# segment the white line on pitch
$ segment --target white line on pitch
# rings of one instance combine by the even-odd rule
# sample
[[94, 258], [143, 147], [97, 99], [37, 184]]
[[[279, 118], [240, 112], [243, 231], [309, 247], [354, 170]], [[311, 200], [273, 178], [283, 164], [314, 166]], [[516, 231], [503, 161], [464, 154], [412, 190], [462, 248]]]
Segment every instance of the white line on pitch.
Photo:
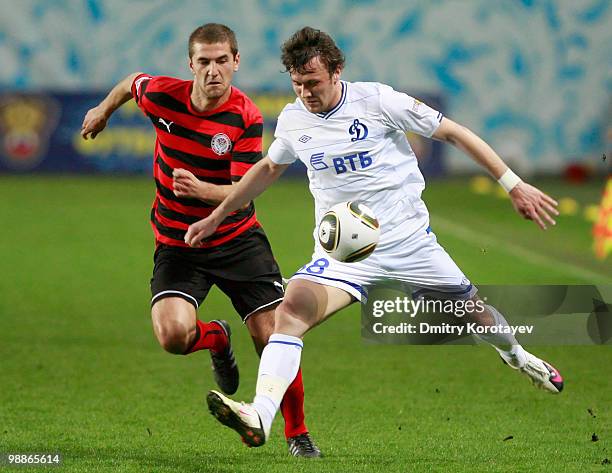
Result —
[[612, 284], [612, 279], [602, 274], [585, 269], [576, 265], [560, 261], [534, 252], [504, 240], [478, 233], [462, 225], [450, 221], [435, 215], [433, 219], [433, 231], [439, 228], [452, 234], [458, 238], [475, 245], [484, 245], [497, 248], [507, 253], [534, 263], [547, 266], [564, 271], [586, 280], [599, 283], [604, 282], [608, 284]]

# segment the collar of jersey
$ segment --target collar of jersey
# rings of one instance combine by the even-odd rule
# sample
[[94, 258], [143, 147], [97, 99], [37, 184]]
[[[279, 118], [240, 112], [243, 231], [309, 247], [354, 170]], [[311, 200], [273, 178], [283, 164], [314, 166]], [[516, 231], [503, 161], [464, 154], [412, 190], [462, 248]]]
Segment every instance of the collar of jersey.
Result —
[[328, 119], [330, 117], [340, 109], [346, 100], [348, 85], [343, 81], [341, 81], [341, 85], [342, 89], [341, 93], [341, 97], [338, 103], [330, 110], [326, 112], [318, 113], [314, 114], [324, 119]]

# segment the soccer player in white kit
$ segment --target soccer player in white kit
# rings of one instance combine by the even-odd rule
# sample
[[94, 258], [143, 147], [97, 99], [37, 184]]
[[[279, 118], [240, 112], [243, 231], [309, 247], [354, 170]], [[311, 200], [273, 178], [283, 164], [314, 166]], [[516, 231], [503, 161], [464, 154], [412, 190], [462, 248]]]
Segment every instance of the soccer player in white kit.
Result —
[[[282, 61], [290, 75], [297, 100], [283, 109], [267, 156], [250, 170], [209, 217], [191, 225], [185, 237], [186, 242], [195, 247], [214, 230], [227, 215], [253, 199], [274, 182], [291, 163], [299, 159], [307, 166], [311, 192], [315, 200], [317, 222], [330, 207], [340, 202], [355, 200], [362, 202], [372, 209], [380, 224], [381, 236], [375, 251], [365, 260], [355, 263], [344, 263], [331, 259], [319, 245], [316, 232], [313, 258], [290, 279], [283, 301], [276, 310], [275, 330], [261, 356], [255, 397], [252, 404], [238, 403], [213, 390], [207, 397], [210, 410], [221, 422], [237, 431], [249, 446], [264, 445], [285, 391], [296, 375], [303, 346], [302, 337], [308, 330], [356, 300], [364, 302], [370, 287], [391, 280], [407, 283], [419, 297], [449, 300], [478, 300], [476, 289], [437, 241], [429, 226], [429, 215], [421, 196], [425, 183], [405, 133], [409, 131], [452, 144], [459, 148], [488, 170], [508, 192], [514, 207], [524, 218], [533, 220], [543, 229], [556, 223], [550, 215], [557, 215], [556, 201], [514, 174], [490, 146], [472, 132], [416, 99], [380, 83], [366, 82], [349, 83], [340, 79], [345, 57], [328, 34], [306, 26], [283, 44]], [[487, 334], [480, 337], [492, 345], [507, 364], [528, 376], [535, 385], [553, 393], [561, 392], [564, 380], [554, 367], [524, 350], [512, 334]], [[483, 325], [508, 325], [502, 314], [488, 304], [482, 312], [469, 314], [470, 321]]]

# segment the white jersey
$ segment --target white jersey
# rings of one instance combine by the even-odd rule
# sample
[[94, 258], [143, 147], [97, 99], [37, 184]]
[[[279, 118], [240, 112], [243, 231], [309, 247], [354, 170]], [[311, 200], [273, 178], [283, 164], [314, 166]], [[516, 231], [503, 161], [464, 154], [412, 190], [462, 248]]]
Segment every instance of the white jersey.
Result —
[[297, 271], [291, 279], [305, 279], [316, 283], [341, 288], [364, 303], [370, 287], [394, 281], [408, 284], [413, 290], [413, 297], [441, 294], [445, 298], [471, 298], [477, 291], [442, 247], [429, 227], [429, 214], [420, 196], [425, 184], [414, 154], [405, 136], [407, 130], [430, 138], [442, 121], [442, 114], [417, 100], [380, 83], [351, 83], [342, 81], [342, 99], [333, 109], [323, 114], [314, 114], [308, 111], [299, 99], [286, 106], [279, 117], [274, 141], [267, 152], [271, 160], [279, 164], [290, 164], [298, 158], [307, 166], [311, 192], [315, 200], [317, 224], [328, 209], [336, 203], [351, 200], [363, 201], [373, 210], [380, 223], [381, 237], [375, 251], [365, 260], [354, 263], [344, 263], [331, 259], [318, 243], [316, 228], [314, 233], [315, 247], [311, 261]]
[[359, 82], [353, 83], [341, 81], [342, 93], [339, 103], [331, 110], [325, 113], [315, 114], [308, 111], [299, 98], [293, 103], [286, 105], [279, 117], [274, 140], [268, 151], [269, 159], [278, 164], [289, 164], [299, 158], [308, 170], [311, 192], [315, 201], [316, 222], [319, 222], [324, 213], [336, 203], [352, 200], [362, 201], [373, 210], [381, 226], [381, 241], [378, 247], [390, 245], [428, 226], [429, 215], [420, 197], [425, 184], [415, 156], [404, 133], [410, 131], [430, 138], [441, 122], [442, 114], [409, 95], [395, 91], [387, 85], [371, 82]]

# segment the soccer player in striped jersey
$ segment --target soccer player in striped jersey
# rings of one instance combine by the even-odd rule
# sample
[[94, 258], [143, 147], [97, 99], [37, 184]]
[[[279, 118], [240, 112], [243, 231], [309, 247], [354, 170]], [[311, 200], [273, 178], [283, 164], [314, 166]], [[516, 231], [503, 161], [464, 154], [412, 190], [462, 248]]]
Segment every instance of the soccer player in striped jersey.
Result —
[[[183, 241], [189, 225], [209, 215], [222, 202], [245, 173], [262, 158], [263, 118], [257, 107], [242, 91], [231, 85], [233, 74], [239, 69], [240, 57], [234, 32], [223, 24], [206, 24], [196, 29], [189, 38], [189, 66], [194, 78], [188, 81], [138, 72], [130, 75], [117, 84], [100, 104], [86, 113], [81, 130], [83, 138], [94, 138], [102, 131], [113, 112], [132, 97], [151, 122], [157, 134], [154, 152], [154, 176], [157, 189], [151, 212], [151, 221], [156, 243], [153, 276], [151, 280], [153, 325], [155, 334], [162, 347], [170, 353], [187, 355], [203, 349], [210, 351], [216, 382], [225, 393], [233, 393], [238, 389], [239, 373], [231, 346], [229, 325], [223, 320], [204, 321], [197, 319], [197, 311], [214, 283], [228, 296], [250, 332], [260, 355], [274, 329], [274, 310], [283, 298], [282, 278], [267, 238], [257, 219], [252, 201], [228, 215], [213, 235], [198, 249], [191, 248]], [[305, 396], [300, 372], [285, 394], [282, 410], [286, 420], [285, 436], [292, 456], [320, 457], [320, 451], [311, 439], [304, 421], [303, 402]]]
[[[464, 320], [483, 326], [509, 327], [503, 315], [478, 299], [477, 291], [440, 244], [429, 226], [429, 213], [421, 197], [425, 182], [406, 136], [407, 131], [454, 144], [489, 171], [508, 192], [513, 205], [521, 216], [533, 220], [542, 228], [555, 224], [556, 202], [541, 191], [518, 178], [487, 143], [472, 132], [419, 101], [386, 85], [372, 82], [347, 82], [340, 79], [345, 57], [330, 36], [307, 26], [295, 33], [283, 46], [282, 61], [290, 75], [297, 100], [285, 107], [278, 120], [275, 137], [266, 157], [250, 170], [228, 198], [206, 218], [190, 226], [185, 241], [195, 246], [215, 230], [229, 212], [240, 207], [261, 193], [295, 160], [301, 160], [307, 168], [318, 221], [329, 208], [340, 202], [358, 200], [372, 209], [380, 222], [381, 234], [377, 248], [367, 259], [354, 263], [345, 263], [330, 259], [318, 242], [316, 230], [313, 259], [291, 277], [283, 302], [277, 307], [275, 331], [261, 357], [255, 398], [252, 404], [240, 404], [212, 390], [208, 397], [209, 407], [218, 420], [237, 431], [250, 446], [265, 444], [284, 392], [294, 378], [300, 363], [303, 334], [355, 300], [365, 302], [369, 288], [394, 281], [412, 288], [413, 296], [446, 301], [473, 301], [474, 310], [466, 313]], [[563, 387], [563, 378], [551, 365], [524, 350], [512, 334], [492, 332], [479, 336], [495, 348], [505, 363], [525, 375], [537, 386], [551, 393], [559, 393]]]

